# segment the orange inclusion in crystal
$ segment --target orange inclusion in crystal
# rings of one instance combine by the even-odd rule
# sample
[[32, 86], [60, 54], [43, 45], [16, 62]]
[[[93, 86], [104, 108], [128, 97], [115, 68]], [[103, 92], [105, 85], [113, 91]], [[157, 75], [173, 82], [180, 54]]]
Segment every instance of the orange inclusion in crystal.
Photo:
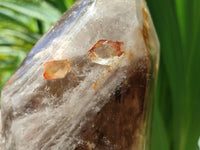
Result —
[[66, 76], [70, 69], [70, 62], [66, 60], [53, 60], [55, 61], [46, 62], [44, 65], [44, 75], [43, 73], [44, 78], [48, 80], [55, 79], [64, 78]]
[[88, 54], [91, 59], [91, 60], [95, 60], [96, 57], [98, 57], [96, 53], [94, 52], [98, 49], [97, 48], [101, 47], [105, 47], [105, 49], [107, 45], [108, 46], [112, 48], [113, 52], [112, 56], [116, 56], [120, 57], [124, 52], [121, 48], [121, 46], [125, 43], [121, 42], [108, 40], [99, 40], [88, 52]]
[[[88, 54], [91, 60], [94, 61], [100, 57], [101, 59], [102, 57], [100, 56], [104, 56], [105, 53], [109, 55], [106, 57], [111, 57], [111, 58], [116, 56], [120, 57], [124, 52], [121, 48], [121, 46], [125, 43], [121, 42], [108, 40], [99, 40], [88, 52]], [[92, 87], [94, 89], [96, 89], [99, 85], [109, 73], [113, 70], [113, 66], [111, 66], [103, 76], [96, 82], [94, 84]], [[99, 51], [100, 55], [98, 53]]]
[[76, 76], [76, 75], [74, 73], [73, 78], [74, 80]]

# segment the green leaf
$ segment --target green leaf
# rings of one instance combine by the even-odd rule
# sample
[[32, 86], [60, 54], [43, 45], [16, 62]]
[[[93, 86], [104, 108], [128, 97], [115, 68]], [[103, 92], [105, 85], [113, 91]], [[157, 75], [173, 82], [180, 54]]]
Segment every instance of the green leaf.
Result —
[[[165, 90], [157, 90], [158, 101], [156, 103], [161, 114], [161, 119], [164, 120], [164, 124], [168, 135], [169, 146], [170, 150], [191, 150], [197, 148], [197, 143], [200, 133], [200, 119], [199, 115], [200, 101], [200, 73], [199, 69], [200, 59], [200, 54], [198, 42], [200, 38], [200, 8], [199, 10], [200, 0], [195, 0], [191, 1], [187, 0], [164, 1], [154, 0], [149, 0], [148, 2], [160, 40], [161, 46], [161, 61], [159, 79], [160, 77], [160, 88]], [[152, 140], [160, 139], [154, 131], [152, 135]], [[168, 85], [166, 87], [166, 79]], [[157, 115], [155, 112], [154, 117]]]
[[158, 108], [157, 104], [155, 105], [154, 114], [155, 114], [153, 120], [153, 127], [152, 131], [154, 134], [153, 138], [156, 138], [151, 140], [152, 141], [151, 144], [151, 149], [154, 150], [169, 150], [169, 145], [166, 132], [164, 125], [163, 118], [162, 118]]
[[2, 31], [1, 29], [1, 33], [2, 35], [6, 35], [9, 36], [7, 35], [14, 37], [22, 39], [22, 40], [27, 42], [33, 44], [37, 42], [37, 38], [36, 38], [33, 36], [29, 34], [21, 32], [14, 30], [7, 29], [3, 29]]
[[61, 13], [57, 10], [47, 3], [43, 1], [40, 5], [36, 5], [31, 3], [22, 3], [16, 2], [4, 1], [0, 1], [0, 6], [11, 9], [12, 10], [34, 18], [47, 22], [52, 23], [56, 22], [57, 20], [61, 15]]
[[71, 5], [76, 1], [74, 0], [65, 0], [65, 4], [68, 9], [72, 6]]

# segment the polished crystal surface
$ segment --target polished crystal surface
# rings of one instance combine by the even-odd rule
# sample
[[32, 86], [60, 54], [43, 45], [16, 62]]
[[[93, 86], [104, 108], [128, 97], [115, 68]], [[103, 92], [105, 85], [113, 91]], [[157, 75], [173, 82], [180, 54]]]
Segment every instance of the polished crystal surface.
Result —
[[143, 150], [147, 144], [148, 136], [147, 126], [151, 110], [147, 108], [152, 106], [148, 104], [152, 101], [149, 97], [154, 86], [158, 67], [159, 44], [146, 3], [142, 0], [83, 0], [77, 2], [41, 39], [35, 46], [4, 88], [2, 92], [2, 150], [8, 150], [12, 149], [21, 150], [35, 150], [39, 149], [46, 150], [125, 150]]

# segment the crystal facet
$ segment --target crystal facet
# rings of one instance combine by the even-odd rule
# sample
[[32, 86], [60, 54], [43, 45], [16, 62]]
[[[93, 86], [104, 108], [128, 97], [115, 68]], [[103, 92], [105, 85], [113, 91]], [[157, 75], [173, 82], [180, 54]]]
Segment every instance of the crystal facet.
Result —
[[2, 150], [9, 150], [13, 149], [20, 150], [93, 150], [143, 150], [148, 148], [149, 130], [149, 125], [151, 118], [152, 98], [153, 98], [158, 67], [159, 44], [149, 12], [144, 1], [140, 0], [83, 0], [77, 2], [44, 36], [35, 46], [4, 88], [2, 92]]

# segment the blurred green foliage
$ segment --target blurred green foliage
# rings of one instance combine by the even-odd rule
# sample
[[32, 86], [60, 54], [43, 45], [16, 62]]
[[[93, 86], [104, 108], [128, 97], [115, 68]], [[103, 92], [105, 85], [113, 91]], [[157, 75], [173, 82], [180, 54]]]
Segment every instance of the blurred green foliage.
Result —
[[175, 150], [196, 150], [198, 139], [200, 135], [200, 59], [200, 48], [199, 44], [200, 36], [200, 0], [169, 0], [165, 1], [155, 0], [147, 0], [161, 44], [161, 56], [157, 94], [154, 112], [153, 127], [152, 150], [166, 150], [170, 149]]
[[[158, 0], [147, 0], [161, 44], [161, 56], [157, 93], [154, 110], [152, 135], [151, 144], [151, 150], [196, 150], [199, 136], [200, 136], [200, 51], [199, 43], [200, 37], [200, 0], [168, 0], [164, 1]], [[0, 3], [0, 90], [26, 56], [29, 51], [37, 41], [61, 15], [64, 12], [73, 4], [74, 0], [20, 0], [16, 1], [12, 0], [1, 0]]]

